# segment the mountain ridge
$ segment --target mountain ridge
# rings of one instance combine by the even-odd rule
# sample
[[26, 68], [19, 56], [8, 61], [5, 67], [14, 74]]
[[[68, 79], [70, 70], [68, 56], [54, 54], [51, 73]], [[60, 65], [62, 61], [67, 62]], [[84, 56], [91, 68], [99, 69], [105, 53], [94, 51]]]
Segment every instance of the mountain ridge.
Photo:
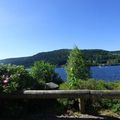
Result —
[[[0, 60], [0, 63], [7, 64], [11, 63], [9, 64], [24, 65], [26, 67], [30, 67], [34, 62], [39, 60], [43, 60], [47, 62], [50, 62], [52, 64], [56, 64], [54, 65], [60, 66], [66, 64], [68, 56], [71, 50], [72, 49], [58, 49], [60, 50], [56, 50], [45, 52], [41, 52], [34, 55], [25, 57], [9, 58]], [[120, 64], [120, 51], [110, 51], [99, 49], [85, 49], [80, 51], [83, 53], [83, 56], [87, 63], [91, 64], [89, 65], [106, 64], [104, 65], [108, 64], [109, 66], [109, 64], [113, 65], [116, 64]]]

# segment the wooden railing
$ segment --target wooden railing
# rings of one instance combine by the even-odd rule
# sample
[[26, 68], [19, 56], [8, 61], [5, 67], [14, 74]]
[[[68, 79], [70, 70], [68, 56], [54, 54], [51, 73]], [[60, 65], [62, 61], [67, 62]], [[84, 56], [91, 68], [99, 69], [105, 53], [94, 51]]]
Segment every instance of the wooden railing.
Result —
[[0, 99], [50, 99], [65, 98], [78, 98], [79, 103], [79, 107], [82, 113], [83, 113], [87, 112], [85, 110], [85, 100], [88, 99], [100, 98], [104, 98], [119, 99], [120, 97], [120, 91], [106, 90], [25, 90], [23, 93], [19, 94], [15, 93], [17, 94], [0, 94]]
[[115, 91], [117, 90], [26, 90], [22, 93], [25, 95], [27, 96], [25, 97], [32, 98], [74, 98], [89, 97], [98, 97], [102, 98], [100, 97], [105, 98], [120, 98], [120, 92], [119, 90]]

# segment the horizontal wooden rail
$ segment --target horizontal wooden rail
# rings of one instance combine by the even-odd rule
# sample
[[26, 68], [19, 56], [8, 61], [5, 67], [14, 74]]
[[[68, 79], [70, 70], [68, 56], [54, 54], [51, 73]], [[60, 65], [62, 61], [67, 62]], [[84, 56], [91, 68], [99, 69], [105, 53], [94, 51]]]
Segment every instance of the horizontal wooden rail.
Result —
[[26, 95], [33, 98], [33, 97], [36, 98], [75, 98], [86, 97], [90, 95], [89, 90], [26, 90], [25, 92], [24, 90], [24, 95]]
[[103, 98], [118, 98], [119, 100], [120, 96], [120, 91], [118, 90], [113, 90], [115, 91], [111, 90], [26, 90], [22, 93], [6, 94], [0, 94], [0, 99], [4, 98], [7, 99], [7, 98], [12, 99], [38, 99], [36, 98], [40, 99], [44, 98], [42, 99], [57, 98], [79, 98], [88, 97]]
[[93, 97], [108, 98], [120, 98], [120, 91], [118, 90], [26, 90], [25, 92], [24, 90], [24, 95], [26, 95], [33, 98], [33, 97], [35, 98], [39, 97], [37, 98], [73, 98], [88, 97]]
[[120, 99], [120, 90], [90, 90], [90, 97], [101, 98], [109, 98], [116, 99]]

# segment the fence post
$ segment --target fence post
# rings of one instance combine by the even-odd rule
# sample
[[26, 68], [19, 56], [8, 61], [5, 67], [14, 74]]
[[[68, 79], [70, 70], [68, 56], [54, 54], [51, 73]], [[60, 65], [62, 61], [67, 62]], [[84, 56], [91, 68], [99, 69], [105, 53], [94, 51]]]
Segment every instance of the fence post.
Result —
[[85, 98], [83, 97], [84, 98], [79, 98], [78, 101], [79, 108], [80, 112], [84, 114], [85, 112], [86, 114], [85, 105]]

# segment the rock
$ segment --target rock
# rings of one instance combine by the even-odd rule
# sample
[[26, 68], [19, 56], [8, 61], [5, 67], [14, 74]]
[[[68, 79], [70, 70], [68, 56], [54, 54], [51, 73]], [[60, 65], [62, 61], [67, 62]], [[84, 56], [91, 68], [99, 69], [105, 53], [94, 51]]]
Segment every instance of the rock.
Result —
[[56, 84], [52, 82], [47, 83], [45, 84], [45, 88], [48, 90], [55, 90], [59, 88], [60, 87]]

